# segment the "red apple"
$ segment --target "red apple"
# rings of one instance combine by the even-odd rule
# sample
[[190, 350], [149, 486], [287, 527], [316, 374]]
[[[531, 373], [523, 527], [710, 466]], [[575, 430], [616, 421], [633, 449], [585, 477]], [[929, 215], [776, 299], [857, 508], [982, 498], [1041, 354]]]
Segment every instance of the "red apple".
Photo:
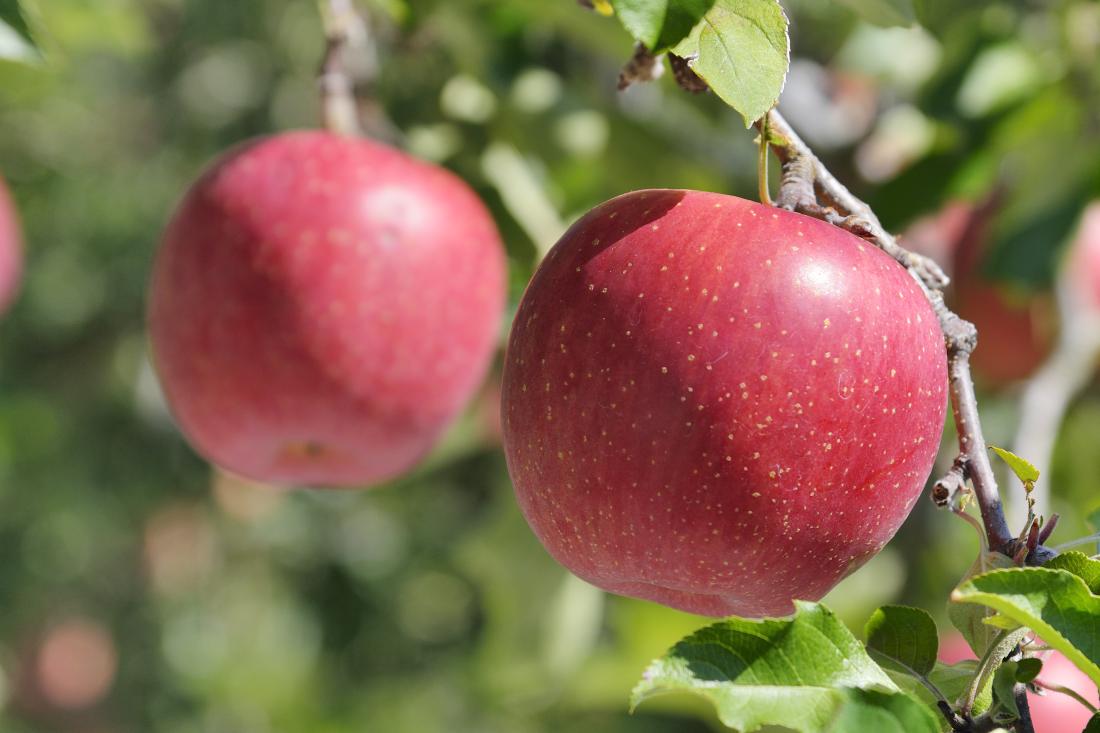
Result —
[[358, 485], [376, 483], [406, 470], [425, 453], [479, 385], [494, 351], [504, 303], [504, 256], [499, 236], [487, 211], [471, 190], [452, 174], [377, 143], [320, 132], [295, 132], [250, 142], [219, 159], [188, 192], [169, 225], [152, 276], [148, 322], [154, 360], [170, 406], [195, 449], [217, 465], [258, 481], [283, 484]]
[[728, 196], [690, 191], [653, 190], [630, 193], [597, 207], [569, 230], [540, 266], [520, 305], [506, 357], [502, 403], [506, 454], [521, 510], [551, 554], [580, 577], [604, 589], [707, 615], [775, 616], [792, 612], [792, 599], [816, 600], [880, 550], [902, 523], [922, 491], [940, 441], [945, 409], [946, 358], [938, 321], [914, 279], [873, 245], [820, 221]]
[[14, 204], [2, 178], [0, 178], [0, 312], [6, 311], [16, 295], [22, 272], [22, 242], [18, 217]]
[[1100, 312], [1100, 202], [1093, 202], [1085, 209], [1072, 243], [1065, 270], [1065, 279], [1075, 301], [1072, 305], [1093, 313]]

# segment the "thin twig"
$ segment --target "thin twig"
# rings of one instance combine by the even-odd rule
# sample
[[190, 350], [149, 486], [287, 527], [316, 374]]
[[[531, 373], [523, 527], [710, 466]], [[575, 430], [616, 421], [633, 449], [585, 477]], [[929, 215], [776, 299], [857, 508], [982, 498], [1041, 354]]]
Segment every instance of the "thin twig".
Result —
[[346, 64], [345, 54], [356, 24], [362, 22], [350, 0], [328, 0], [327, 6], [321, 5], [325, 22], [326, 48], [318, 78], [321, 96], [321, 116], [324, 127], [331, 132], [352, 137], [361, 134], [358, 106], [355, 98], [353, 81]]
[[1096, 706], [1087, 700], [1084, 696], [1072, 689], [1061, 685], [1047, 684], [1037, 678], [1033, 683], [1035, 686], [1044, 690], [1069, 696], [1077, 701], [1087, 708], [1093, 715], [1100, 714]]
[[1025, 684], [1017, 683], [1013, 689], [1013, 693], [1017, 709], [1020, 715], [1019, 719], [1015, 722], [1014, 727], [1016, 733], [1035, 733], [1034, 725], [1031, 718], [1029, 702], [1027, 696], [1027, 688]]

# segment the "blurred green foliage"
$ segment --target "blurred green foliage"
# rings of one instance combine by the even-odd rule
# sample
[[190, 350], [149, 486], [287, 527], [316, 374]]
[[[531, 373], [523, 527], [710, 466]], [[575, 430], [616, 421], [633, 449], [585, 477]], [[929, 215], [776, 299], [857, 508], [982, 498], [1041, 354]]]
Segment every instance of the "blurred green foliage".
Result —
[[[313, 75], [324, 43], [312, 0], [39, 0], [32, 8], [48, 64], [34, 68], [0, 61], [0, 165], [25, 218], [28, 266], [22, 295], [0, 332], [0, 731], [279, 733], [296, 731], [689, 733], [716, 729], [713, 714], [690, 700], [657, 700], [629, 717], [626, 696], [644, 666], [702, 621], [655, 605], [603, 596], [565, 573], [542, 550], [515, 507], [493, 423], [494, 391], [489, 386], [435, 457], [411, 476], [371, 492], [281, 492], [213, 475], [174, 432], [147, 361], [143, 330], [145, 280], [162, 225], [186, 186], [215, 154], [248, 137], [316, 123]], [[979, 196], [999, 184], [1007, 194], [988, 271], [1031, 288], [1047, 288], [1080, 208], [1100, 188], [1100, 11], [1094, 2], [1007, 3], [927, 4], [931, 29], [876, 28], [823, 0], [789, 1], [795, 66], [782, 104], [827, 162], [897, 229], [955, 196]], [[509, 245], [514, 304], [540, 256], [568, 221], [607, 197], [638, 187], [691, 187], [754, 196], [756, 148], [737, 115], [710, 96], [690, 97], [665, 80], [618, 95], [614, 83], [631, 44], [619, 25], [564, 0], [379, 0], [372, 4], [383, 72], [369, 91], [412, 151], [458, 171], [488, 202]], [[850, 623], [859, 623], [881, 602], [922, 604], [943, 619], [942, 603], [978, 549], [971, 528], [921, 502], [895, 543], [826, 600]], [[1063, 540], [1084, 532], [1099, 473], [1100, 391], [1092, 387], [1069, 414], [1053, 470]], [[1003, 445], [1012, 436], [1015, 394], [1011, 391], [984, 396], [987, 438]]]

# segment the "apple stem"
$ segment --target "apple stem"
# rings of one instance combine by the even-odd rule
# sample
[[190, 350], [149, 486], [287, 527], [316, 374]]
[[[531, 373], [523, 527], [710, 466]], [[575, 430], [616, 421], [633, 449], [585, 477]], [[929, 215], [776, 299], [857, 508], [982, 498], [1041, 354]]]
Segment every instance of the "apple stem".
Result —
[[768, 166], [769, 162], [768, 155], [769, 146], [768, 133], [768, 119], [766, 115], [761, 120], [759, 142], [758, 175], [758, 194], [761, 203], [767, 206], [774, 206], [770, 194], [768, 178]]
[[345, 56], [348, 45], [357, 32], [365, 32], [363, 21], [356, 11], [351, 0], [328, 0], [327, 4], [322, 4], [321, 9], [325, 27], [326, 47], [318, 77], [321, 97], [321, 116], [324, 127], [335, 134], [353, 136], [361, 134], [358, 106], [354, 91], [354, 84], [348, 71]]
[[[1018, 553], [1021, 542], [1009, 529], [982, 430], [969, 361], [970, 355], [977, 344], [977, 330], [972, 324], [960, 318], [945, 305], [942, 291], [949, 281], [941, 268], [929, 258], [909, 252], [885, 229], [869, 206], [853, 194], [831, 174], [775, 108], [756, 124], [783, 165], [783, 179], [776, 205], [833, 223], [873, 243], [905, 267], [921, 286], [936, 314], [943, 332], [948, 359], [949, 390], [958, 439], [959, 453], [950, 471], [933, 488], [933, 500], [945, 506], [954, 494], [963, 489], [965, 478], [971, 482], [980, 511], [990, 549], [1012, 557]], [[1041, 545], [1025, 553], [1028, 564], [1041, 565], [1055, 554]]]

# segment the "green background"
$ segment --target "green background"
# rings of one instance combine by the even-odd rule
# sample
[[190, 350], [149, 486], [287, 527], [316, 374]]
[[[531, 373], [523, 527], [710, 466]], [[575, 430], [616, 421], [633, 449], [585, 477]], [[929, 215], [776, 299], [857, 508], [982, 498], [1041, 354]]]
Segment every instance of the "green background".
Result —
[[[697, 732], [716, 728], [701, 703], [669, 697], [628, 716], [627, 695], [646, 663], [704, 620], [642, 602], [604, 596], [566, 574], [544, 553], [516, 509], [499, 444], [491, 383], [427, 465], [391, 485], [360, 492], [278, 491], [216, 476], [181, 440], [163, 406], [147, 359], [143, 320], [146, 278], [160, 230], [185, 187], [219, 151], [252, 136], [316, 124], [314, 74], [324, 44], [317, 9], [310, 0], [39, 0], [31, 16], [47, 59], [40, 67], [0, 62], [0, 167], [23, 214], [28, 267], [21, 297], [0, 326], [0, 731], [227, 733], [382, 731], [389, 733]], [[1005, 190], [984, 272], [1022, 297], [1048, 289], [1082, 206], [1100, 190], [1100, 12], [1094, 2], [925, 4], [930, 30], [875, 28], [846, 9], [889, 2], [788, 2], [796, 71], [783, 102], [814, 85], [842, 121], [812, 141], [834, 171], [869, 200], [894, 230], [956, 198]], [[372, 4], [383, 73], [369, 91], [412, 151], [459, 172], [488, 203], [508, 244], [513, 308], [540, 255], [566, 223], [606, 198], [637, 187], [690, 187], [756, 197], [756, 147], [738, 116], [711, 96], [686, 95], [667, 79], [619, 95], [614, 84], [632, 45], [619, 24], [564, 0], [389, 0]], [[826, 601], [857, 629], [876, 605], [893, 601], [925, 606], [942, 619], [945, 596], [973, 559], [978, 544], [970, 527], [922, 501], [895, 542]], [[1063, 522], [1054, 540], [1081, 535], [1100, 472], [1100, 389], [1094, 384], [1074, 403], [1060, 439], [1052, 480]], [[43, 662], [43, 646], [59, 629], [92, 627], [118, 663], [109, 688], [83, 708], [58, 705], [58, 686], [95, 678], [94, 660], [70, 647], [61, 683]], [[1000, 445], [1011, 441], [1018, 388], [982, 392], [987, 438]]]

